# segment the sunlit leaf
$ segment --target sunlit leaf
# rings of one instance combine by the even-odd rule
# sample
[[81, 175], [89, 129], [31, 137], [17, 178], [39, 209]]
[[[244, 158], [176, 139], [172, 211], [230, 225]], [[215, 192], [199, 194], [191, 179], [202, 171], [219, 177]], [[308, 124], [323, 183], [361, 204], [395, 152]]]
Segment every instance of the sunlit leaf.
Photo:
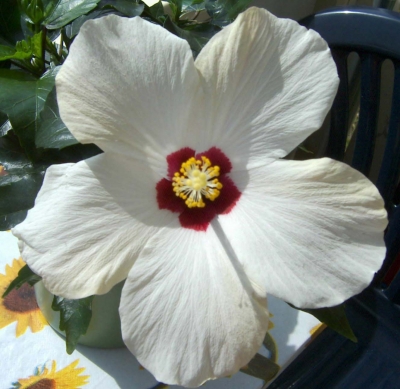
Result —
[[12, 127], [19, 138], [22, 146], [30, 157], [34, 158], [36, 154], [35, 145], [35, 135], [40, 119], [39, 115], [43, 108], [47, 97], [54, 85], [54, 80], [59, 68], [54, 68], [45, 73], [39, 80], [21, 71], [5, 69], [0, 69], [0, 110], [8, 115]]
[[8, 46], [0, 45], [0, 61], [11, 59], [23, 60], [26, 59], [31, 58], [32, 54], [32, 52], [29, 47], [26, 47], [26, 52], [24, 47], [22, 50], [18, 51]]
[[69, 23], [73, 20], [89, 12], [95, 8], [100, 0], [58, 0], [56, 5], [51, 12], [46, 18], [43, 23], [48, 29], [58, 29], [64, 26]]
[[11, 46], [0, 45], [0, 61], [4, 61], [10, 59], [18, 60], [23, 61], [31, 58], [32, 56], [41, 57], [42, 51], [42, 31], [32, 37], [27, 37], [27, 39], [20, 41], [16, 43], [15, 48], [9, 47]]

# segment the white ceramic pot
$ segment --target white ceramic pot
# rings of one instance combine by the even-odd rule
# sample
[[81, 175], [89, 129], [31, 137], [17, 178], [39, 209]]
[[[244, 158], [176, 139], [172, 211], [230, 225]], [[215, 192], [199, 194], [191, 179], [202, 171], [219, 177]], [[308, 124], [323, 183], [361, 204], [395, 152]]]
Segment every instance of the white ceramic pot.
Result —
[[[77, 343], [92, 347], [103, 348], [111, 348], [124, 347], [121, 331], [121, 324], [118, 310], [122, 289], [124, 282], [121, 282], [112, 288], [107, 294], [95, 296], [92, 303], [92, 317], [86, 334], [81, 336]], [[59, 333], [65, 336], [65, 332], [59, 329], [60, 313], [53, 310], [51, 307], [54, 296], [45, 288], [42, 282], [35, 284], [35, 292], [38, 305], [51, 327]]]

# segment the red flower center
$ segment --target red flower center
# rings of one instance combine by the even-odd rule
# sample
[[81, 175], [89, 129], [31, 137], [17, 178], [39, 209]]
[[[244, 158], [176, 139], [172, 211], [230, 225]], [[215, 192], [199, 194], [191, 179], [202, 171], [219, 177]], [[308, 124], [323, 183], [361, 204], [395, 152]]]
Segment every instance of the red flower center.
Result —
[[166, 209], [179, 214], [179, 220], [182, 227], [204, 232], [213, 218], [219, 214], [226, 214], [230, 212], [240, 197], [241, 193], [228, 175], [233, 167], [229, 159], [219, 148], [213, 147], [206, 151], [198, 154], [191, 148], [183, 148], [167, 156], [168, 170], [168, 177], [159, 181], [156, 186], [158, 205], [160, 209]]

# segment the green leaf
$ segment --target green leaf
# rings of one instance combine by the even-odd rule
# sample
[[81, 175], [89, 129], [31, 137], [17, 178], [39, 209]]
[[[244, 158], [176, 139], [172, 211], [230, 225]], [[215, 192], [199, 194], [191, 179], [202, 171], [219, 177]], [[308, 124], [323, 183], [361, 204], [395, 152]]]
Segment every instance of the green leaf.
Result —
[[62, 149], [49, 149], [49, 150], [54, 150], [59, 160], [60, 163], [66, 163], [71, 162], [73, 163], [81, 161], [81, 160], [90, 158], [103, 152], [100, 148], [93, 144], [79, 144], [81, 143], [69, 146]]
[[130, 17], [140, 16], [144, 9], [144, 4], [138, 4], [133, 0], [101, 0], [99, 4], [98, 3], [98, 8], [105, 9], [114, 9], [127, 16]]
[[71, 354], [75, 349], [80, 336], [86, 334], [92, 315], [92, 305], [93, 295], [86, 298], [74, 300], [62, 298], [63, 297], [54, 296], [52, 306], [52, 310], [60, 312], [60, 323], [59, 327], [61, 331], [65, 331], [66, 335], [66, 345], [67, 353]]
[[54, 85], [54, 80], [59, 68], [59, 67], [47, 71], [39, 80], [28, 74], [17, 70], [0, 69], [0, 110], [8, 115], [12, 127], [19, 138], [22, 146], [30, 158], [35, 159], [38, 152], [35, 145], [35, 137], [40, 118], [39, 115], [42, 110], [47, 97]]
[[32, 52], [28, 47], [26, 52], [24, 49], [26, 48], [23, 48], [23, 50], [18, 51], [8, 46], [0, 45], [0, 61], [11, 59], [23, 60], [26, 59], [31, 58], [32, 54]]
[[182, 12], [182, 0], [169, 0], [170, 7], [172, 12], [173, 18], [175, 22], [178, 22]]
[[166, 17], [164, 12], [164, 8], [160, 0], [159, 2], [150, 7], [146, 7], [146, 8], [153, 19], [157, 21], [162, 24], [163, 24], [164, 21]]
[[40, 58], [42, 54], [43, 37], [43, 33], [41, 30], [40, 32], [36, 34], [31, 38], [29, 38], [30, 42], [31, 49], [34, 56]]
[[183, 0], [182, 3], [182, 9], [187, 12], [188, 11], [198, 11], [204, 9], [205, 9], [205, 1], [203, 0]]
[[100, 0], [58, 0], [56, 5], [48, 16], [43, 23], [48, 29], [58, 29], [66, 25], [75, 19], [89, 12], [95, 8]]
[[12, 281], [3, 294], [2, 298], [4, 298], [14, 289], [19, 289], [23, 284], [27, 283], [32, 286], [41, 280], [41, 277], [37, 275], [30, 269], [28, 265], [26, 265], [20, 269], [18, 273], [18, 276]]
[[0, 43], [4, 45], [7, 41], [13, 47], [17, 41], [24, 39], [24, 36], [21, 24], [21, 15], [20, 11], [18, 7], [18, 2], [14, 0], [0, 0], [0, 35], [3, 39]]
[[112, 9], [107, 8], [103, 10], [98, 10], [96, 9], [88, 14], [87, 15], [83, 15], [76, 19], [66, 26], [65, 27], [66, 36], [70, 39], [71, 39], [77, 35], [81, 27], [87, 20], [96, 19], [109, 14], [113, 14]]
[[79, 143], [67, 128], [61, 119], [59, 114], [59, 110], [56, 97], [56, 89], [54, 87], [47, 97], [44, 107], [40, 115], [40, 122], [36, 134], [36, 147], [53, 148], [61, 149], [65, 147]]
[[317, 318], [320, 321], [326, 324], [326, 325], [340, 334], [354, 342], [357, 342], [357, 339], [351, 327], [346, 315], [345, 310], [345, 303], [337, 306], [327, 308], [313, 309], [299, 309], [310, 314]]
[[27, 17], [27, 21], [35, 25], [37, 25], [41, 23], [44, 17], [44, 8], [42, 0], [28, 0], [26, 1], [21, 1], [21, 4], [23, 12], [25, 13]]
[[8, 230], [23, 221], [26, 216], [27, 211], [33, 207], [35, 199], [43, 181], [44, 175], [47, 165], [43, 164], [35, 164], [31, 163], [19, 147], [18, 140], [12, 137], [12, 130], [10, 133], [0, 139], [0, 165], [2, 165], [3, 169], [0, 175], [0, 230]]
[[32, 56], [41, 57], [42, 47], [42, 31], [32, 37], [27, 37], [27, 39], [22, 41], [17, 42], [14, 49], [8, 46], [0, 45], [0, 61], [11, 59], [19, 60], [23, 61], [31, 58]]
[[225, 26], [232, 22], [236, 17], [248, 7], [249, 7], [253, 0], [205, 0], [205, 7], [208, 13], [212, 19], [212, 23], [221, 27]]
[[182, 28], [178, 27], [169, 17], [165, 19], [164, 27], [179, 37], [186, 40], [189, 44], [192, 51], [195, 57], [198, 55], [201, 50], [214, 35], [221, 30], [218, 26], [215, 26], [207, 23], [196, 25], [189, 25]]
[[20, 211], [9, 213], [5, 215], [0, 216], [0, 231], [5, 231], [10, 230], [10, 229], [24, 221], [27, 215], [27, 211], [22, 210], [24, 211]]
[[266, 381], [270, 381], [277, 375], [280, 369], [280, 366], [271, 360], [257, 353], [254, 358], [247, 365], [239, 370], [244, 373]]

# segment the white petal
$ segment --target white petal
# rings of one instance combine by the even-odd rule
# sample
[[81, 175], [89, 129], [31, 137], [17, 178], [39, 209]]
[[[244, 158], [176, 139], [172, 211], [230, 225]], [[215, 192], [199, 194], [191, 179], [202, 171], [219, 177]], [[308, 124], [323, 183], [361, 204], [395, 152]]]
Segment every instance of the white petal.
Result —
[[153, 6], [154, 5], [160, 1], [158, 0], [143, 0], [143, 3], [147, 5], [149, 7]]
[[126, 278], [138, 254], [150, 236], [177, 217], [170, 212], [159, 210], [156, 202], [155, 181], [145, 167], [132, 163], [125, 158], [116, 158], [103, 154], [75, 164], [54, 165], [49, 168], [34, 208], [29, 212], [26, 220], [14, 228], [13, 232], [20, 240], [21, 255], [35, 273], [43, 277], [44, 284], [52, 293], [69, 298], [79, 298], [94, 294], [102, 294], [108, 291], [117, 283]]
[[241, 173], [234, 173], [233, 178], [243, 192], [241, 199], [231, 213], [220, 217], [220, 223], [250, 279], [266, 288], [268, 292], [289, 302], [296, 306], [313, 308], [337, 305], [366, 288], [385, 257], [383, 232], [387, 224], [387, 219], [382, 198], [374, 185], [359, 172], [342, 163], [325, 158], [320, 160], [298, 161], [278, 160], [268, 166], [251, 170], [247, 178]]
[[204, 142], [202, 150], [214, 145], [222, 149], [233, 161], [235, 169], [242, 169], [243, 165], [254, 166], [269, 157], [276, 158], [285, 156], [309, 135], [320, 127], [332, 103], [337, 89], [338, 81], [336, 68], [327, 44], [316, 32], [300, 26], [297, 22], [287, 19], [279, 19], [262, 9], [251, 8], [237, 17], [235, 22], [213, 37], [200, 53], [195, 63], [204, 79], [204, 84], [208, 106], [206, 110], [208, 121], [199, 140]]
[[199, 105], [193, 101], [200, 80], [194, 65], [192, 53], [187, 42], [171, 34], [161, 27], [137, 17], [129, 19], [112, 15], [86, 22], [72, 45], [70, 53], [56, 79], [58, 102], [62, 119], [76, 138], [83, 143], [95, 143], [105, 151], [117, 148], [119, 152], [134, 153], [135, 158], [158, 159], [165, 171], [165, 156], [188, 144], [185, 137], [187, 131], [191, 108]]
[[236, 372], [252, 358], [260, 346], [267, 329], [268, 317], [265, 298], [258, 296], [241, 270], [240, 264], [228, 258], [211, 225], [205, 233], [178, 227], [162, 230], [151, 240], [142, 253], [129, 274], [123, 290], [120, 308], [124, 341], [142, 365], [152, 373], [161, 382], [192, 387], [200, 386], [204, 381], [232, 374]]

